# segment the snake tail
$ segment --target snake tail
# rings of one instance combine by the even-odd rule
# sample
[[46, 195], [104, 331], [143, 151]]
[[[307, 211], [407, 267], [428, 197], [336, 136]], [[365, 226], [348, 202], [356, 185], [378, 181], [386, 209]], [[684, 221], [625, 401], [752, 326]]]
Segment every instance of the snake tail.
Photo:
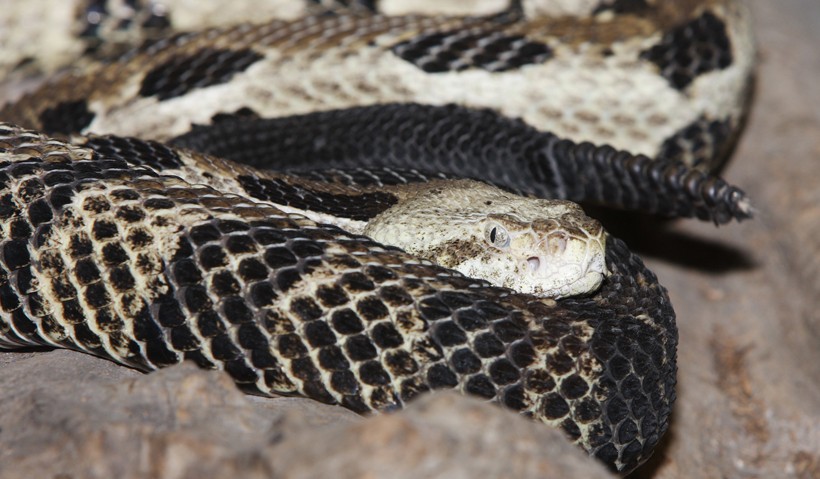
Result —
[[260, 168], [284, 170], [381, 166], [439, 172], [486, 181], [514, 192], [602, 205], [670, 217], [695, 217], [720, 224], [751, 217], [753, 212], [747, 194], [719, 177], [688, 166], [672, 157], [655, 159], [585, 142], [577, 143], [535, 129], [520, 120], [506, 118], [489, 109], [474, 109], [453, 105], [387, 104], [269, 119], [255, 118], [252, 112], [241, 112], [234, 116], [222, 115], [212, 125], [194, 127], [191, 132], [173, 139], [171, 144], [226, 158]]

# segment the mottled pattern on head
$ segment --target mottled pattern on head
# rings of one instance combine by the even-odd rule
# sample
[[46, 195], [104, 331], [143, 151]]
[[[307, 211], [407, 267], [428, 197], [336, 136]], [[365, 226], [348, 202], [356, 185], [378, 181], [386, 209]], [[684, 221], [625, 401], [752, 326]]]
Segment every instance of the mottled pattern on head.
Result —
[[379, 241], [399, 247], [470, 276], [485, 279], [495, 284], [529, 294], [557, 298], [594, 292], [607, 274], [604, 258], [605, 254], [606, 233], [597, 221], [586, 216], [579, 206], [571, 202], [520, 197], [483, 183], [469, 180], [443, 182], [437, 181], [414, 187], [412, 192], [403, 193], [403, 201], [370, 221], [363, 232]]

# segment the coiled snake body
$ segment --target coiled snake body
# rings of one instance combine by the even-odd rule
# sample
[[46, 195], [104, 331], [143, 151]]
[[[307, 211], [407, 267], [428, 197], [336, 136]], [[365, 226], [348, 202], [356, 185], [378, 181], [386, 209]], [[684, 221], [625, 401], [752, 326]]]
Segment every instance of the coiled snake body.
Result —
[[[617, 239], [606, 240], [606, 276], [597, 292], [555, 301], [497, 287], [320, 221], [322, 213], [353, 220], [369, 207], [396, 198], [378, 188], [431, 181], [429, 170], [482, 179], [512, 191], [723, 222], [750, 215], [744, 193], [707, 172], [718, 165], [740, 122], [751, 63], [744, 12], [733, 1], [625, 2], [590, 2], [588, 16], [577, 20], [543, 15], [537, 2], [515, 2], [512, 8], [486, 17], [389, 16], [355, 13], [219, 28], [150, 43], [116, 61], [69, 72], [0, 111], [0, 118], [55, 137], [9, 125], [0, 127], [0, 346], [50, 345], [90, 352], [145, 371], [187, 360], [226, 370], [242, 388], [261, 394], [299, 394], [361, 412], [397, 408], [427, 389], [454, 388], [498, 402], [561, 429], [586, 450], [620, 472], [631, 470], [647, 458], [666, 429], [674, 397], [676, 330], [669, 298], [652, 273]], [[152, 141], [159, 140], [260, 166], [292, 169], [345, 168], [349, 170], [256, 174], [249, 168]], [[579, 93], [605, 75], [614, 87]], [[352, 186], [376, 188], [358, 196], [333, 189]], [[311, 220], [274, 204], [318, 213]], [[653, 156], [632, 155], [585, 139]], [[73, 136], [85, 132], [138, 136]], [[297, 116], [262, 121], [273, 114]]]

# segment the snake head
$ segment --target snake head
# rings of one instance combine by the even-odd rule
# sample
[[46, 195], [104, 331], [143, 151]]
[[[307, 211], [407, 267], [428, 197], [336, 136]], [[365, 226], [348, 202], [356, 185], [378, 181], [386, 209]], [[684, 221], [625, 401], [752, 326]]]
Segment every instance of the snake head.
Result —
[[607, 274], [605, 259], [606, 233], [599, 222], [585, 215], [579, 206], [571, 202], [551, 200], [531, 200], [534, 208], [517, 209], [516, 213], [502, 213], [488, 214], [481, 224], [486, 249], [476, 255], [476, 261], [469, 261], [455, 268], [470, 276], [485, 275], [480, 272], [482, 263], [488, 266], [486, 270], [490, 276], [485, 278], [498, 285], [510, 288], [520, 292], [545, 297], [558, 298], [583, 294], [596, 291]]
[[423, 187], [415, 186], [415, 194], [371, 221], [363, 232], [379, 241], [398, 247], [474, 278], [484, 279], [495, 285], [543, 297], [558, 298], [595, 292], [607, 274], [605, 262], [606, 233], [599, 222], [588, 217], [576, 203], [560, 200], [548, 200], [518, 196], [486, 184], [469, 180], [457, 180]]

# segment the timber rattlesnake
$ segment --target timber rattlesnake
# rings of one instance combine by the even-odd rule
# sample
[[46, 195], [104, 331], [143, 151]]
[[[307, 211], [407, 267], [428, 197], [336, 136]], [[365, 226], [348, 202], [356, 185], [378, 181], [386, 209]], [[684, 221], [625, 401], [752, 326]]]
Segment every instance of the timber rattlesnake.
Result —
[[[704, 172], [717, 167], [741, 120], [752, 61], [745, 11], [733, 1], [590, 1], [582, 18], [544, 16], [537, 1], [523, 1], [484, 17], [384, 16], [361, 11], [184, 33], [144, 45], [116, 61], [61, 74], [45, 86], [0, 110], [0, 119], [62, 137], [87, 132], [142, 137], [94, 136], [74, 139], [73, 145], [10, 125], [0, 128], [3, 189], [0, 199], [0, 346], [44, 344], [83, 350], [147, 371], [186, 359], [228, 371], [242, 388], [266, 394], [300, 394], [360, 411], [392, 409], [428, 389], [455, 388], [490, 399], [564, 429], [574, 441], [615, 469], [628, 472], [647, 458], [666, 429], [674, 397], [676, 330], [669, 300], [652, 273], [616, 239], [607, 240], [606, 265], [610, 273], [596, 293], [555, 301], [499, 289], [360, 236], [259, 203], [277, 195], [302, 201], [314, 193], [300, 185], [333, 174], [298, 172], [279, 182], [234, 176], [245, 195], [231, 194], [175, 176], [181, 167], [208, 163], [207, 157], [166, 147], [153, 139], [202, 148], [262, 166], [367, 168], [338, 174], [335, 181], [378, 184], [429, 179], [422, 171], [396, 172], [388, 168], [434, 169], [484, 179], [511, 190], [724, 222], [750, 214], [743, 192]], [[651, 155], [654, 159], [586, 143], [584, 139]], [[219, 175], [202, 170], [210, 185], [219, 186]], [[276, 121], [257, 118], [284, 114], [297, 116]]]

